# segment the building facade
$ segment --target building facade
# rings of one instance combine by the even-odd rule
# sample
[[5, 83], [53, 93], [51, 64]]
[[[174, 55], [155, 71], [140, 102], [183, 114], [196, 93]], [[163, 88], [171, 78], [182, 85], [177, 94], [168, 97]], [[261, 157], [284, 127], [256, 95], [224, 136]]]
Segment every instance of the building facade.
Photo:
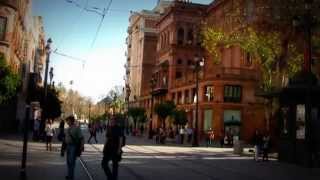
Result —
[[5, 57], [7, 63], [14, 71], [20, 75], [22, 82], [20, 90], [17, 96], [16, 108], [15, 117], [7, 117], [12, 121], [21, 122], [25, 117], [25, 110], [28, 92], [29, 82], [31, 80], [40, 85], [42, 81], [42, 77], [45, 57], [44, 49], [45, 45], [45, 37], [42, 19], [41, 17], [36, 17], [32, 15], [32, 0], [5, 0], [0, 2], [0, 54]]
[[153, 10], [143, 10], [140, 12], [132, 12], [129, 20], [128, 35], [126, 40], [127, 46], [127, 50], [126, 54], [127, 58], [126, 69], [126, 90], [127, 98], [129, 99], [130, 105], [134, 106], [138, 106], [140, 101], [150, 95], [150, 88], [149, 83], [152, 75], [152, 71], [155, 65], [157, 40], [158, 35], [156, 27], [156, 21], [160, 18], [160, 14], [164, 12], [166, 7], [171, 3], [165, 1], [160, 1], [157, 5]]

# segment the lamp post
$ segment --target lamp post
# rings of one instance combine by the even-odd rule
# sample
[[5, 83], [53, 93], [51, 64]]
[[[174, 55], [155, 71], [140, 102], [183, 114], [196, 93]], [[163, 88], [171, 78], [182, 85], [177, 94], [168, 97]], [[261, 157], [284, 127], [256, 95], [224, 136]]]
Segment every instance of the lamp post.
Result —
[[50, 61], [51, 48], [52, 40], [50, 37], [47, 41], [47, 44], [45, 48], [46, 52], [46, 62], [45, 71], [44, 86], [45, 99], [46, 101], [47, 93], [47, 87], [48, 73], [48, 69]]
[[126, 84], [126, 96], [127, 110], [126, 126], [126, 133], [129, 134], [129, 110], [130, 106], [129, 99], [130, 101], [129, 97], [130, 99], [131, 90], [129, 84]]
[[151, 101], [150, 116], [149, 131], [149, 139], [152, 139], [153, 137], [152, 129], [153, 113], [154, 95], [153, 97], [153, 95], [154, 89], [156, 85], [156, 80], [154, 76], [153, 75], [150, 81], [151, 93]]
[[54, 74], [53, 71], [53, 67], [51, 67], [49, 72], [50, 84], [49, 82], [50, 86], [52, 86], [52, 82]]
[[195, 55], [194, 60], [194, 70], [196, 74], [196, 106], [195, 123], [195, 127], [193, 135], [194, 135], [193, 140], [192, 146], [194, 147], [198, 147], [199, 145], [198, 135], [199, 133], [198, 126], [199, 102], [199, 73], [201, 69], [204, 65], [204, 59], [199, 57], [198, 55]]
[[[45, 70], [44, 87], [44, 95], [43, 104], [45, 108], [42, 109], [48, 108], [47, 107], [47, 87], [48, 73], [48, 69], [50, 60], [51, 48], [52, 41], [50, 37], [47, 41], [46, 48], [45, 46], [46, 56], [46, 63]], [[40, 134], [42, 135], [44, 134], [45, 124], [46, 117], [43, 115], [46, 113], [42, 113], [42, 120], [40, 124]], [[44, 112], [43, 110], [42, 112]]]

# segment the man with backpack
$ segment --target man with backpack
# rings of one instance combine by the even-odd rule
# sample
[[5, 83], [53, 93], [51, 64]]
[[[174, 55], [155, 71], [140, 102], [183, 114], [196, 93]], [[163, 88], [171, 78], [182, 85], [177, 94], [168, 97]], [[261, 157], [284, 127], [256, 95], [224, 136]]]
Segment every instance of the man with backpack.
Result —
[[67, 154], [66, 153], [67, 168], [68, 172], [66, 178], [68, 180], [73, 180], [74, 178], [74, 171], [77, 157], [79, 157], [84, 149], [84, 139], [80, 128], [75, 124], [75, 120], [74, 116], [68, 116], [66, 120], [69, 126], [69, 127], [66, 134], [65, 139], [66, 150]]
[[[117, 180], [118, 176], [118, 169], [119, 163], [122, 157], [122, 148], [125, 144], [125, 138], [123, 130], [118, 124], [118, 119], [113, 118], [110, 122], [109, 126], [106, 133], [106, 141], [104, 145], [103, 154], [102, 167], [106, 175], [108, 180]], [[112, 171], [110, 170], [109, 165], [109, 161], [112, 161]]]

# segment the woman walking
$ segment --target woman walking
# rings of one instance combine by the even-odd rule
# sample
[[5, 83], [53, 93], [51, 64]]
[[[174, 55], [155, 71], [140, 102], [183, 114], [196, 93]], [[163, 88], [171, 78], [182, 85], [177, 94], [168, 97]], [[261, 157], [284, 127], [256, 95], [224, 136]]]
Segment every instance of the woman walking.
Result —
[[52, 139], [55, 132], [55, 131], [52, 124], [52, 120], [50, 118], [47, 122], [45, 130], [46, 134], [46, 150], [52, 151]]

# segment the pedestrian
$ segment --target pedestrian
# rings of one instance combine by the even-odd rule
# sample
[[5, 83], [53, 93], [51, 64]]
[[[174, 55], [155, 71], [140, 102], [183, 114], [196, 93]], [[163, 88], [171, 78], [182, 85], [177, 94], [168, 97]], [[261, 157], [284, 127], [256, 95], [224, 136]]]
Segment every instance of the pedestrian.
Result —
[[66, 120], [69, 126], [66, 133], [65, 140], [67, 155], [66, 153], [67, 170], [67, 174], [66, 179], [69, 180], [73, 180], [74, 178], [74, 171], [76, 163], [76, 159], [80, 156], [84, 149], [84, 139], [80, 127], [75, 124], [75, 120], [74, 116], [68, 116]]
[[188, 127], [186, 131], [187, 131], [187, 142], [190, 143], [191, 143], [193, 131], [192, 128]]
[[140, 127], [140, 131], [142, 137], [144, 134], [144, 126], [142, 125]]
[[255, 155], [254, 153], [254, 159], [255, 161], [259, 161], [259, 154], [261, 153], [262, 137], [259, 131], [257, 130], [256, 130], [254, 135], [253, 137], [254, 151]]
[[263, 161], [268, 161], [268, 156], [270, 144], [270, 137], [267, 132], [263, 137], [262, 152], [263, 150]]
[[65, 135], [65, 131], [64, 133], [65, 129], [65, 126], [64, 128], [65, 124], [64, 120], [61, 120], [59, 125], [59, 129], [58, 140], [62, 142], [64, 141]]
[[184, 127], [181, 127], [179, 131], [180, 137], [180, 144], [183, 144], [184, 142], [185, 131]]
[[89, 143], [91, 142], [91, 138], [94, 137], [95, 142], [98, 143], [96, 136], [97, 132], [97, 129], [95, 125], [93, 124], [92, 124], [89, 129], [90, 136], [88, 140], [88, 144]]
[[55, 132], [54, 128], [52, 124], [52, 120], [50, 119], [49, 119], [46, 124], [45, 130], [46, 136], [46, 150], [52, 151], [52, 139]]
[[39, 139], [39, 135], [40, 125], [40, 121], [37, 117], [34, 121], [33, 132], [33, 140], [36, 141]]
[[[101, 165], [106, 175], [108, 180], [117, 180], [118, 178], [118, 169], [119, 163], [121, 159], [122, 153], [122, 147], [124, 146], [125, 138], [124, 134], [119, 125], [117, 124], [116, 119], [112, 119], [108, 128], [106, 135], [106, 141], [104, 145], [103, 152], [103, 157]], [[109, 162], [112, 161], [112, 172], [109, 167]]]
[[211, 129], [207, 130], [206, 135], [206, 139], [205, 137], [206, 141], [206, 147], [209, 147], [211, 144]]

